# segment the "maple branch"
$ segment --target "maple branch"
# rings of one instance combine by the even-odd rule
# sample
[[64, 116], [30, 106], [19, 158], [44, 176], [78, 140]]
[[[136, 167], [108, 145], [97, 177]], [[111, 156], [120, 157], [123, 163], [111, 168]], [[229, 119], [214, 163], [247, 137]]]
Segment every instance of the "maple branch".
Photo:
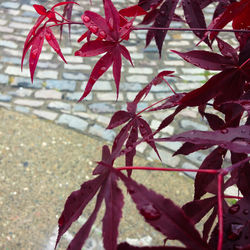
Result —
[[74, 24], [79, 25], [77, 24], [82, 25], [84, 25], [84, 23], [78, 22], [74, 22], [68, 21], [70, 22], [66, 22], [55, 24], [49, 26], [47, 26], [51, 28], [52, 27], [64, 25], [70, 24]]
[[152, 27], [134, 27], [131, 29], [136, 30], [159, 30], [176, 31], [207, 31], [224, 32], [237, 32], [250, 33], [250, 30], [246, 30], [232, 29], [215, 29], [197, 28], [172, 28], [160, 27], [156, 27], [150, 26]]
[[190, 169], [172, 168], [163, 168], [153, 167], [135, 166], [126, 166], [122, 167], [119, 167], [115, 169], [120, 171], [123, 170], [143, 170], [162, 171], [179, 172], [197, 172], [204, 173], [215, 174], [219, 174], [220, 172], [220, 170], [204, 169]]
[[218, 215], [219, 233], [219, 237], [218, 241], [217, 250], [222, 250], [223, 238], [223, 216], [222, 199], [222, 179], [225, 173], [224, 174], [223, 172], [218, 175], [218, 207]]
[[166, 83], [171, 90], [176, 96], [177, 94], [171, 86], [166, 79], [162, 78]]

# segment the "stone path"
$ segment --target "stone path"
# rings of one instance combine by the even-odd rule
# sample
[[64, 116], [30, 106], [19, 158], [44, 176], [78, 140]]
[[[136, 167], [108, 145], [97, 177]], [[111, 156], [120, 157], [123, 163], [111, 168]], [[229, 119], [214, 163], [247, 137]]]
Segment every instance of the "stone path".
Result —
[[[172, 49], [183, 51], [193, 49], [198, 40], [190, 33], [169, 32], [164, 43], [162, 60], [159, 59], [156, 47], [152, 44], [144, 50], [146, 31], [137, 31], [132, 33], [129, 41], [124, 43], [130, 52], [135, 66], [131, 67], [127, 62], [123, 62], [122, 74], [119, 99], [115, 102], [116, 92], [112, 74], [110, 70], [98, 80], [89, 96], [82, 103], [77, 103], [84, 89], [91, 70], [97, 58], [83, 58], [73, 56], [75, 50], [81, 47], [76, 41], [83, 32], [85, 28], [77, 26], [72, 26], [71, 45], [68, 41], [66, 31], [64, 41], [62, 45], [62, 49], [68, 64], [64, 64], [58, 57], [46, 44], [38, 62], [34, 83], [32, 84], [29, 77], [28, 61], [26, 57], [23, 71], [21, 73], [20, 63], [23, 45], [26, 36], [38, 16], [31, 5], [38, 2], [30, 0], [11, 0], [0, 3], [0, 46], [1, 50], [0, 63], [0, 106], [20, 112], [36, 116], [79, 131], [90, 136], [97, 137], [110, 142], [114, 139], [116, 132], [105, 129], [113, 113], [120, 109], [124, 109], [127, 102], [133, 100], [137, 92], [143, 88], [161, 70], [173, 70], [180, 78], [168, 78], [175, 91], [188, 91], [202, 85], [208, 78], [208, 73], [201, 69], [192, 67], [183, 61], [175, 54], [168, 51]], [[197, 112], [191, 109], [181, 112], [174, 124], [164, 130], [162, 135], [177, 133], [189, 129], [207, 130], [207, 125], [197, 117]], [[170, 154], [179, 147], [180, 143], [159, 144], [159, 150], [162, 156], [163, 162], [173, 167], [180, 166], [187, 168], [195, 168], [205, 156], [203, 153], [195, 153], [188, 156], [188, 160], [183, 163], [181, 158], [177, 157], [171, 159]], [[143, 109], [152, 103], [171, 94], [170, 90], [167, 85], [162, 84], [154, 87], [145, 100], [139, 105], [139, 109]], [[93, 1], [93, 6], [89, 6], [89, 1], [79, 0], [80, 7], [76, 7], [73, 14], [76, 21], [80, 21], [80, 17], [84, 10], [82, 6], [93, 11], [100, 12], [99, 1]], [[148, 113], [143, 115], [150, 123], [153, 129], [157, 128], [162, 118], [167, 116], [171, 111]], [[138, 146], [138, 152], [153, 160], [157, 158], [153, 151], [144, 144]], [[125, 0], [114, 1], [118, 9], [127, 5]], [[207, 18], [211, 19], [211, 9], [206, 9]], [[173, 27], [180, 27], [180, 23], [173, 23]]]

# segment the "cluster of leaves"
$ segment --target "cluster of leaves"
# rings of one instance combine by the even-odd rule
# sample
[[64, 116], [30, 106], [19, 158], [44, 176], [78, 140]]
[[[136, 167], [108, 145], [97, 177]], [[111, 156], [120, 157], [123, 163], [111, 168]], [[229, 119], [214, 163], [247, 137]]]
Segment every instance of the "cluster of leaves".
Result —
[[[123, 249], [250, 249], [249, 211], [250, 205], [250, 129], [250, 37], [249, 33], [250, 25], [248, 15], [250, 8], [250, 2], [246, 0], [237, 1], [229, 0], [140, 0], [138, 4], [118, 11], [110, 0], [103, 0], [105, 14], [105, 18], [94, 12], [85, 11], [81, 20], [88, 30], [79, 39], [79, 43], [87, 37], [87, 41], [74, 55], [86, 57], [103, 54], [94, 67], [80, 101], [84, 99], [90, 92], [97, 79], [112, 65], [118, 98], [122, 63], [122, 56], [132, 63], [128, 50], [121, 44], [124, 39], [128, 41], [130, 32], [141, 27], [133, 27], [133, 20], [140, 15], [144, 16], [141, 24], [145, 25], [153, 23], [147, 34], [146, 45], [154, 38], [160, 53], [164, 39], [172, 21], [186, 22], [196, 35], [211, 48], [215, 39], [220, 53], [198, 50], [185, 52], [171, 51], [198, 68], [219, 71], [201, 87], [187, 93], [175, 93], [164, 77], [174, 77], [173, 71], [162, 71], [136, 95], [133, 101], [127, 104], [127, 111], [120, 110], [113, 115], [107, 129], [112, 129], [123, 126], [115, 138], [111, 150], [107, 145], [103, 145], [102, 158], [92, 173], [98, 177], [82, 184], [81, 188], [69, 196], [58, 222], [59, 230], [56, 245], [73, 222], [77, 220], [91, 200], [96, 196], [95, 208], [86, 222], [80, 229], [71, 242], [68, 249], [82, 249], [104, 200], [106, 208], [103, 219], [103, 245], [106, 250]], [[168, 199], [132, 179], [132, 170], [138, 169], [151, 170], [156, 168], [133, 166], [133, 160], [136, 153], [136, 146], [143, 141], [149, 144], [160, 158], [155, 141], [167, 142], [172, 141], [185, 142], [174, 154], [188, 155], [199, 150], [212, 149], [197, 170], [184, 170], [197, 172], [194, 184], [194, 199], [181, 208]], [[118, 230], [124, 204], [123, 194], [118, 185], [118, 180], [122, 180], [138, 210], [148, 224], [168, 239], [180, 240], [186, 247], [169, 247], [165, 246], [137, 247], [124, 243], [118, 243]], [[32, 79], [45, 37], [48, 42], [64, 61], [62, 53], [48, 23], [61, 27], [65, 24], [75, 24], [70, 20], [73, 2], [61, 2], [48, 11], [40, 5], [34, 6], [40, 16], [28, 36], [24, 46], [23, 59], [30, 47], [30, 70]], [[197, 107], [201, 116], [206, 119], [212, 131], [200, 131], [194, 130], [164, 138], [154, 138], [154, 136], [171, 123], [179, 112], [188, 107]], [[167, 83], [174, 93], [137, 113], [137, 104], [147, 96], [153, 85]], [[142, 118], [143, 111], [153, 112], [175, 108], [172, 114], [164, 118], [156, 131], [152, 131], [147, 121]], [[239, 47], [235, 48], [218, 37], [219, 33], [231, 21]], [[233, 206], [228, 205], [223, 191], [234, 184], [242, 194]], [[203, 12], [204, 7], [217, 3], [212, 21], [207, 28]], [[125, 155], [125, 168], [114, 168], [114, 162], [120, 155]], [[195, 225], [208, 214], [203, 226], [202, 236], [197, 230]], [[60, 5], [65, 5], [63, 16], [53, 10]], [[230, 155], [232, 166], [225, 166], [224, 160], [227, 153]], [[184, 16], [175, 15], [176, 7], [183, 8]], [[217, 112], [209, 113], [207, 106], [212, 108]], [[162, 171], [171, 170], [162, 167]], [[127, 169], [127, 175], [121, 172]], [[225, 182], [224, 175], [229, 175]], [[62, 18], [57, 20], [56, 15]], [[93, 34], [95, 39], [91, 40]]]

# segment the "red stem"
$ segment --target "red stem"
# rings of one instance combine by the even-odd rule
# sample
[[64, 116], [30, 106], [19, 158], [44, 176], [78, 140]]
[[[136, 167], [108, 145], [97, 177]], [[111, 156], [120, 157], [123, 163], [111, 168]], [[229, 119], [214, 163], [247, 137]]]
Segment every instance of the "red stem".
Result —
[[223, 175], [225, 174], [219, 174], [218, 177], [218, 215], [219, 233], [219, 237], [218, 241], [217, 250], [222, 250], [223, 240], [223, 215], [222, 198], [222, 185]]
[[163, 78], [162, 78], [166, 83], [171, 90], [176, 96], [177, 94], [168, 82], [168, 81]]
[[244, 197], [236, 196], [224, 195], [223, 198], [237, 199], [241, 199]]
[[142, 170], [163, 171], [180, 172], [199, 172], [212, 174], [216, 174], [220, 173], [220, 170], [204, 169], [189, 169], [171, 168], [161, 168], [153, 167], [135, 166], [126, 166], [122, 167], [119, 167], [115, 169], [120, 171], [123, 170]]
[[239, 32], [250, 33], [250, 30], [246, 30], [230, 29], [214, 29], [198, 28], [172, 28], [156, 27], [133, 27], [133, 30], [160, 30], [177, 31], [207, 31], [224, 32]]

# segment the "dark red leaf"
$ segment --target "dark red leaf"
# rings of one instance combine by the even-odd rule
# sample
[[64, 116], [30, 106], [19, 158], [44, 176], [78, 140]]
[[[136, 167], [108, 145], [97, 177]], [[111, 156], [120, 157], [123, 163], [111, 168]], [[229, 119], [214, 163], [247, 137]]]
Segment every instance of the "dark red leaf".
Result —
[[141, 118], [138, 119], [139, 124], [139, 128], [141, 135], [146, 142], [152, 147], [159, 158], [161, 161], [161, 158], [156, 147], [154, 140], [152, 131], [150, 127], [146, 121]]
[[48, 27], [46, 27], [46, 31], [45, 36], [46, 39], [49, 44], [62, 59], [65, 63], [67, 63], [61, 51], [59, 44], [56, 39], [56, 38], [53, 33], [52, 30]]
[[38, 14], [41, 15], [46, 15], [47, 13], [47, 11], [45, 7], [41, 5], [34, 4], [33, 6]]
[[215, 207], [212, 212], [208, 219], [207, 220], [204, 224], [203, 229], [203, 240], [206, 241], [207, 241], [209, 234], [216, 218], [217, 214], [217, 209], [218, 211], [217, 207]]
[[223, 120], [218, 116], [214, 114], [206, 113], [204, 113], [204, 115], [206, 118], [208, 122], [210, 127], [214, 130], [216, 130], [223, 129], [225, 126], [225, 124]]
[[182, 209], [177, 206], [170, 200], [165, 198], [161, 195], [156, 193], [152, 190], [147, 189], [146, 187], [125, 176], [125, 175], [119, 172], [117, 174], [125, 184], [131, 197], [135, 203], [138, 210], [145, 220], [148, 223], [157, 230], [159, 231], [169, 239], [175, 239], [180, 241], [187, 246], [193, 249], [208, 249], [207, 244], [203, 242], [198, 232], [194, 227], [189, 219], [185, 214]]
[[22, 57], [21, 64], [21, 68], [23, 68], [23, 63], [25, 56], [32, 44], [34, 40], [34, 36], [36, 32], [37, 29], [46, 17], [42, 16], [38, 16], [40, 17], [37, 19], [36, 23], [29, 32], [26, 38], [24, 45]]
[[104, 72], [106, 72], [113, 62], [113, 57], [111, 52], [107, 52], [104, 56], [100, 58], [94, 67], [92, 71], [86, 87], [82, 96], [79, 100], [79, 102], [83, 100], [90, 92], [93, 86], [98, 79], [102, 76]]
[[111, 119], [109, 125], [108, 124], [107, 129], [112, 129], [126, 122], [130, 119], [132, 118], [131, 114], [125, 111], [120, 110], [115, 113], [114, 114]]
[[112, 153], [116, 158], [120, 153], [120, 151], [124, 143], [128, 137], [129, 136], [129, 132], [133, 124], [133, 120], [132, 120], [122, 128], [118, 135], [115, 137], [112, 148]]
[[146, 14], [142, 22], [140, 23], [146, 25], [154, 21], [155, 18], [159, 11], [158, 9], [154, 9], [152, 10]]
[[57, 245], [60, 240], [60, 239], [65, 232], [66, 232], [73, 222], [77, 220], [86, 206], [92, 199], [100, 187], [102, 185], [105, 178], [103, 175], [101, 175], [94, 179], [86, 182], [82, 184], [80, 189], [71, 193], [71, 194], [68, 198], [64, 206], [64, 209], [58, 221], [59, 229], [56, 244]]
[[158, 132], [166, 127], [172, 122], [175, 117], [183, 108], [182, 106], [178, 106], [174, 112], [163, 120], [157, 129], [156, 132]]
[[[223, 90], [226, 91], [227, 86], [228, 88], [228, 84], [235, 76], [239, 76], [237, 70], [233, 69], [229, 69], [221, 72], [211, 77], [203, 86], [188, 93], [180, 100], [180, 103], [187, 106], [199, 106], [207, 103], [210, 99], [214, 98], [220, 94]], [[230, 93], [232, 93], [231, 90]]]
[[218, 44], [218, 48], [220, 49], [221, 54], [227, 57], [231, 57], [233, 61], [234, 64], [237, 64], [239, 60], [239, 58], [237, 54], [237, 49], [234, 49], [231, 45], [226, 42], [222, 40], [217, 37], [216, 38]]
[[199, 51], [195, 50], [183, 53], [174, 50], [170, 50], [173, 52], [177, 54], [181, 57], [186, 61], [198, 67], [208, 70], [223, 70], [227, 68], [231, 68], [234, 66], [231, 60], [230, 60], [226, 57], [220, 55], [216, 53], [205, 51]]
[[[217, 175], [211, 174], [210, 175], [206, 173], [198, 172], [195, 179], [195, 189], [194, 200], [199, 199], [208, 191], [207, 187], [216, 179], [217, 179]], [[218, 147], [212, 151], [204, 160], [201, 165], [199, 169], [212, 169], [217, 170], [221, 168], [225, 154], [226, 154], [226, 150], [222, 149]]]
[[102, 231], [104, 248], [108, 250], [111, 250], [116, 249], [117, 245], [118, 229], [119, 223], [122, 216], [122, 209], [124, 204], [122, 191], [118, 188], [117, 183], [117, 177], [113, 174], [111, 173], [107, 181], [106, 187], [105, 198], [106, 209], [105, 212], [103, 219], [103, 224]]
[[88, 57], [95, 56], [106, 52], [111, 50], [115, 45], [115, 44], [116, 43], [107, 41], [93, 40], [95, 41], [90, 41], [84, 44], [79, 50], [75, 52], [75, 56]]
[[234, 18], [233, 21], [232, 25], [234, 29], [250, 29], [250, 21], [249, 17], [250, 9], [250, 2], [246, 0], [243, 0], [242, 3], [242, 4], [246, 4], [244, 8], [241, 13]]
[[44, 25], [43, 27], [39, 28], [39, 29], [36, 33], [33, 40], [32, 41], [32, 45], [30, 53], [29, 62], [30, 73], [31, 77], [31, 81], [33, 82], [34, 73], [36, 68], [39, 57], [41, 53], [44, 40], [46, 28]]
[[115, 41], [118, 41], [119, 39], [120, 18], [120, 16], [117, 10], [111, 1], [112, 0], [103, 0], [105, 13], [106, 22], [108, 26], [111, 31], [112, 36]]
[[152, 246], [148, 247], [146, 246], [142, 247], [129, 245], [127, 242], [123, 242], [119, 244], [117, 250], [166, 250], [164, 249], [169, 250], [193, 250], [190, 248], [177, 247], [169, 246]]
[[134, 6], [130, 6], [119, 11], [120, 14], [127, 17], [133, 17], [147, 14], [147, 12], [141, 7], [137, 5], [132, 5]]
[[[171, 22], [174, 15], [174, 12], [178, 2], [178, 0], [165, 0], [161, 6], [159, 10], [159, 12], [155, 19], [155, 21], [153, 25], [154, 27], [165, 28], [169, 28]], [[151, 37], [148, 41], [152, 40], [153, 36], [155, 38], [156, 44], [158, 48], [160, 56], [161, 56], [161, 52], [163, 43], [166, 35], [167, 34], [167, 30], [154, 30], [152, 34], [152, 39]], [[149, 31], [148, 34], [151, 34], [152, 31]]]
[[97, 196], [96, 203], [95, 207], [92, 213], [89, 217], [85, 224], [82, 226], [73, 239], [70, 243], [67, 249], [69, 250], [72, 249], [77, 250], [81, 250], [85, 242], [88, 237], [93, 224], [95, 222], [97, 215], [97, 214], [100, 209], [106, 190], [106, 186], [103, 184]]
[[206, 144], [207, 146], [218, 145], [223, 148], [230, 150], [237, 153], [250, 153], [250, 149], [249, 145], [250, 139], [250, 126], [245, 125], [234, 128], [226, 128], [219, 131], [203, 131], [193, 130], [185, 132], [166, 138], [155, 138], [154, 141], [181, 141], [190, 142], [194, 144]]
[[122, 45], [120, 45], [120, 49], [123, 56], [130, 62], [132, 66], [134, 66], [132, 60], [130, 56], [130, 54], [126, 47]]
[[[190, 28], [201, 28], [206, 29], [206, 24], [204, 16], [200, 5], [199, 0], [182, 0], [182, 4], [184, 12], [185, 18]], [[205, 31], [193, 31], [195, 35], [202, 39], [205, 34]], [[206, 37], [205, 41], [210, 47], [210, 43], [208, 39]]]
[[[227, 6], [226, 10], [211, 22], [211, 23], [208, 27], [208, 29], [221, 29], [225, 26], [236, 17], [239, 16], [247, 5], [248, 4], [248, 0], [244, 1], [231, 3], [229, 6]], [[214, 40], [218, 33], [217, 31], [213, 31], [211, 32], [206, 32], [206, 34], [210, 33], [210, 39], [213, 40]]]
[[205, 145], [207, 144], [194, 144], [189, 142], [185, 142], [173, 155], [174, 156], [180, 154], [187, 155], [194, 152], [202, 149], [203, 150], [209, 148], [210, 146]]
[[81, 18], [86, 27], [93, 33], [99, 37], [105, 38], [108, 41], [114, 41], [112, 34], [108, 25], [103, 17], [96, 13], [91, 11], [85, 11]]
[[[125, 158], [126, 166], [133, 166], [133, 160], [136, 153], [136, 149], [134, 145], [138, 139], [138, 128], [137, 124], [138, 123], [134, 124], [130, 132], [130, 134], [127, 140], [126, 145], [126, 149], [130, 150], [126, 153]], [[130, 176], [132, 172], [132, 170], [128, 170], [128, 176]]]
[[113, 65], [113, 74], [116, 86], [117, 98], [118, 100], [119, 93], [119, 89], [121, 74], [122, 61], [121, 57], [121, 53], [120, 46], [118, 45], [112, 49]]
[[210, 197], [212, 198], [208, 198], [201, 200], [196, 200], [189, 202], [182, 207], [182, 208], [186, 214], [194, 223], [195, 224], [199, 222], [217, 203], [217, 197]]

